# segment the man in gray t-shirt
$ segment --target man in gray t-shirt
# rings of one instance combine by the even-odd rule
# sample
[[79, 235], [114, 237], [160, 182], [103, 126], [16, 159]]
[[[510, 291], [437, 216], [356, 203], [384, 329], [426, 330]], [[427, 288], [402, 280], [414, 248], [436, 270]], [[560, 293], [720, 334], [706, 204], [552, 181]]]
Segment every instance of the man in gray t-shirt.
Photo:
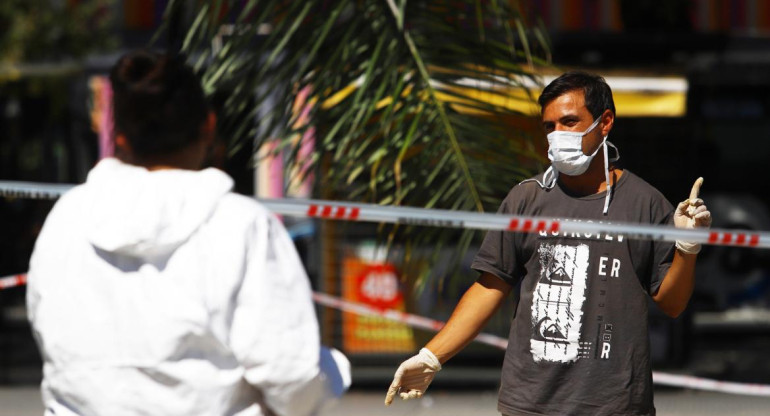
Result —
[[[628, 239], [623, 234], [542, 232], [531, 234], [489, 231], [471, 267], [482, 274], [460, 301], [448, 323], [420, 352], [399, 366], [385, 401], [389, 405], [397, 393], [404, 399], [421, 397], [441, 365], [467, 345], [512, 291], [517, 300], [503, 367], [498, 409], [505, 415], [654, 415], [647, 323], [648, 295], [667, 314], [675, 318], [685, 309], [693, 289], [695, 261], [701, 245], [683, 240], [672, 243]], [[697, 194], [703, 180], [697, 180], [689, 198], [674, 208], [657, 190], [632, 173], [613, 166], [619, 152], [607, 139], [616, 115], [611, 90], [601, 77], [580, 72], [570, 72], [559, 77], [545, 88], [539, 100], [549, 145], [548, 156], [552, 163], [547, 171], [512, 188], [498, 212], [514, 215], [577, 219], [597, 223], [627, 222], [647, 224], [671, 224], [681, 228], [710, 227], [711, 215]]]

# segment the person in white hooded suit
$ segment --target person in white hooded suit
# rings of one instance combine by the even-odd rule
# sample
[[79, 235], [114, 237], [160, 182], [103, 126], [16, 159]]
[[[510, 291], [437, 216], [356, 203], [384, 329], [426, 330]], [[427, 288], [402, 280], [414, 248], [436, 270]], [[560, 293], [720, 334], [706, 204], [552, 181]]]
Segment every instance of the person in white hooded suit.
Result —
[[29, 316], [44, 362], [43, 398], [47, 415], [304, 415], [316, 413], [326, 398], [340, 395], [350, 382], [349, 364], [340, 352], [322, 348], [309, 282], [295, 249], [281, 222], [255, 200], [231, 192], [233, 182], [224, 172], [211, 168], [200, 170], [214, 134], [215, 117], [209, 112], [198, 80], [184, 60], [139, 50], [121, 58], [110, 73], [114, 91], [115, 141], [119, 157], [101, 160], [89, 174], [86, 182], [64, 195], [50, 213], [38, 239], [30, 264], [27, 301]]

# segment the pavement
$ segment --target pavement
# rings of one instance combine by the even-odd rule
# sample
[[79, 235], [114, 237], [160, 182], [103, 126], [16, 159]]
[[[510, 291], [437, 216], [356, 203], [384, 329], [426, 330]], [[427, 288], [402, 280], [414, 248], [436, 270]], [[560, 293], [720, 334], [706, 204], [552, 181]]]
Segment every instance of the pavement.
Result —
[[[387, 408], [383, 403], [385, 390], [368, 389], [353, 389], [340, 400], [327, 406], [320, 416], [428, 416], [436, 415], [445, 416], [500, 416], [496, 409], [496, 400], [497, 394], [495, 390], [441, 389], [431, 390], [421, 400], [397, 401]], [[770, 412], [770, 398], [764, 397], [742, 396], [719, 393], [674, 389], [656, 389], [655, 400], [658, 416], [767, 416]], [[33, 386], [0, 387], [0, 416], [41, 416], [43, 411], [38, 388]]]
[[[387, 408], [383, 403], [385, 393], [399, 359], [392, 359], [388, 362], [380, 361], [374, 364], [359, 363], [353, 367], [354, 388], [340, 400], [327, 406], [318, 416], [497, 416], [497, 388], [500, 376], [499, 365], [465, 367], [458, 362], [446, 367], [436, 379], [425, 397], [419, 400], [397, 401]], [[727, 332], [723, 330], [707, 333], [700, 333], [692, 339], [691, 355], [686, 366], [679, 368], [677, 372], [720, 380], [753, 383], [770, 384], [770, 360], [765, 359], [770, 347], [770, 329], [756, 329]], [[658, 416], [770, 416], [770, 397], [757, 397], [656, 386], [655, 401]], [[42, 416], [43, 410], [38, 385], [41, 375], [39, 358], [34, 355], [36, 349], [12, 349], [17, 353], [29, 350], [29, 356], [0, 356], [0, 364], [5, 361], [17, 364], [8, 368], [0, 368], [0, 416]]]

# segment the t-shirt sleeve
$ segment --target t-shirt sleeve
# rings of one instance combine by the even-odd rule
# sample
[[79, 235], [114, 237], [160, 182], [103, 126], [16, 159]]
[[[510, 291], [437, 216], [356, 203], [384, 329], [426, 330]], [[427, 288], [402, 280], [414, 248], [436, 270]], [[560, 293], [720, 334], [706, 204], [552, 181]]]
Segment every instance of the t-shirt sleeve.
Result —
[[[649, 295], [656, 295], [672, 263], [674, 254], [675, 247], [674, 243], [666, 241], [653, 241], [653, 255], [649, 289]], [[660, 219], [656, 224], [660, 225], [673, 226], [673, 208], [669, 202], [664, 200], [657, 212], [655, 217]]]
[[[496, 230], [489, 230], [486, 235], [479, 250], [472, 263], [471, 268], [481, 273], [487, 272], [500, 278], [504, 281], [512, 286], [516, 286], [519, 282], [523, 275], [522, 269], [519, 265], [518, 245], [516, 243], [516, 235], [511, 232]], [[509, 214], [513, 213], [512, 207], [512, 195], [510, 194], [503, 202], [498, 210], [498, 214]]]

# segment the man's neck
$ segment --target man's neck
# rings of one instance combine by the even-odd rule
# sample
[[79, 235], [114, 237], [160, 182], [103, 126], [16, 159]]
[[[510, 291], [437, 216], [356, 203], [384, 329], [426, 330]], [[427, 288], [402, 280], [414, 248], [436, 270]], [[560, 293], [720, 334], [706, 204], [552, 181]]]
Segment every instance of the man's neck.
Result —
[[[607, 188], [602, 151], [600, 150], [598, 154], [593, 159], [586, 172], [577, 176], [570, 176], [560, 173], [559, 176], [559, 183], [563, 186], [572, 194], [580, 196], [587, 196], [597, 194], [606, 191]], [[623, 170], [616, 168], [610, 163], [610, 181], [613, 186], [623, 173]]]

